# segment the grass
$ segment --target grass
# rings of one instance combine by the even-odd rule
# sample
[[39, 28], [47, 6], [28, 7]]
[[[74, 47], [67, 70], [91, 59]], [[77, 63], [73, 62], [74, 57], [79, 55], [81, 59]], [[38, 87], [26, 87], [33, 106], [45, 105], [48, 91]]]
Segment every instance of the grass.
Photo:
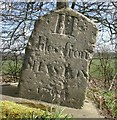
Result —
[[105, 99], [106, 102], [105, 103], [109, 110], [110, 108], [112, 116], [117, 117], [117, 103], [116, 105], [117, 99], [115, 97], [115, 91], [107, 91], [109, 92], [105, 91], [102, 91], [102, 95]]
[[14, 103], [16, 102], [5, 101], [1, 101], [0, 103], [0, 107], [2, 110], [2, 119], [6, 119], [8, 120], [13, 119], [20, 118], [20, 120], [24, 119], [25, 118], [27, 120], [31, 119], [29, 120], [43, 119], [43, 120], [47, 118], [49, 119], [56, 118], [62, 118], [66, 119], [69, 118], [68, 115], [63, 115], [62, 112], [57, 112], [59, 111], [51, 113], [46, 110], [47, 111], [42, 110], [39, 108], [34, 108], [19, 104]]
[[0, 62], [3, 62], [1, 63], [2, 65], [2, 72], [3, 74], [16, 75], [14, 74], [18, 75], [21, 69], [22, 65], [22, 60], [18, 60], [17, 64], [16, 61], [10, 60], [5, 60]]
[[[4, 74], [15, 75], [16, 73], [18, 76], [21, 69], [22, 65], [22, 61], [20, 60], [19, 59], [16, 67], [16, 62], [12, 60], [4, 60], [6, 61], [2, 61], [2, 72], [4, 76]], [[102, 71], [100, 61], [100, 59], [93, 59], [91, 65], [90, 66], [89, 73], [91, 77], [96, 78], [100, 78], [100, 80], [103, 76], [102, 75]], [[107, 66], [108, 66], [108, 70], [109, 69], [112, 71], [108, 71], [111, 72], [112, 75], [114, 75], [115, 71], [115, 59], [110, 59]]]
[[[89, 72], [90, 76], [94, 78], [103, 79], [102, 68], [101, 64], [100, 59], [93, 59], [91, 64], [90, 67]], [[107, 68], [108, 72], [107, 70], [108, 74], [110, 71], [112, 76], [114, 75], [116, 71], [115, 70], [115, 59], [110, 59], [106, 65], [107, 65]]]
[[[4, 102], [2, 103], [2, 107], [4, 111], [3, 113], [2, 113], [5, 118], [5, 116], [8, 111], [8, 115], [7, 117], [11, 115], [13, 118], [14, 114], [17, 116], [17, 114], [22, 116], [20, 117], [24, 117], [25, 115], [30, 118], [30, 117], [35, 116], [33, 117], [39, 116], [37, 117], [44, 116], [44, 118], [50, 117], [48, 118], [54, 117], [59, 118], [61, 117], [61, 113], [59, 112], [53, 115], [47, 112], [42, 111], [35, 108], [32, 108], [28, 109], [25, 105], [25, 107], [20, 105], [16, 105], [15, 103]], [[93, 98], [95, 93], [99, 93], [100, 96], [104, 97], [105, 103], [106, 109], [107, 109], [111, 110], [113, 116], [117, 116], [117, 106], [116, 106], [114, 101], [116, 101], [115, 94], [116, 93], [112, 91], [106, 92], [106, 88], [105, 90], [98, 86], [99, 87], [94, 87], [88, 90], [88, 96], [89, 98]], [[89, 73], [92, 78], [95, 78], [98, 83], [102, 85], [104, 84], [103, 79], [104, 79], [103, 77], [102, 70], [101, 66], [100, 59], [93, 59], [91, 64], [90, 66]], [[16, 66], [15, 61], [9, 60], [5, 60], [7, 61], [2, 61], [2, 70], [3, 74], [7, 74], [14, 75], [16, 71], [17, 75], [19, 75], [20, 69], [21, 71], [22, 62], [20, 59], [18, 62], [17, 69], [15, 68]], [[112, 76], [116, 73], [115, 68], [115, 59], [110, 59], [107, 64], [107, 67], [106, 76]], [[17, 108], [21, 108], [21, 112], [17, 112], [18, 110]], [[8, 107], [8, 106], [12, 106], [13, 107]], [[99, 79], [101, 80], [99, 83]], [[93, 100], [95, 101], [94, 98]], [[34, 111], [36, 112], [31, 112]], [[16, 108], [14, 108], [15, 106]], [[26, 112], [25, 110], [26, 108]]]
[[98, 87], [90, 86], [87, 90], [87, 97], [91, 99], [96, 105], [96, 107], [100, 109], [104, 116], [110, 116], [114, 118], [115, 117], [117, 117], [117, 106], [116, 101], [117, 103], [116, 94], [114, 90], [113, 91], [109, 91], [102, 89]]

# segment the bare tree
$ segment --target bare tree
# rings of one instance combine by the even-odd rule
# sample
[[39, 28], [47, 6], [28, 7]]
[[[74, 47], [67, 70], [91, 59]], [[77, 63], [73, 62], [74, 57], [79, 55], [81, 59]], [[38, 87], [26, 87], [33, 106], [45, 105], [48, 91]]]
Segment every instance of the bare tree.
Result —
[[[114, 21], [115, 32], [116, 30], [115, 35], [115, 40], [116, 38], [115, 47], [115, 66], [117, 66], [117, 6], [117, 2], [114, 3], [114, 2], [111, 3], [115, 6], [116, 10], [115, 8]], [[117, 73], [117, 67], [115, 69]], [[117, 74], [115, 78], [116, 80], [117, 78]]]
[[[91, 1], [85, 2], [85, 0], [77, 0], [73, 0], [73, 2], [68, 2], [68, 0], [65, 1], [65, 0], [63, 2], [58, 0], [59, 1], [55, 3], [53, 2], [1, 2], [0, 5], [2, 9], [0, 13], [2, 17], [2, 33], [1, 37], [2, 41], [2, 45], [1, 45], [4, 52], [11, 53], [15, 51], [17, 53], [22, 53], [24, 50], [30, 35], [34, 27], [34, 24], [37, 19], [51, 11], [55, 10], [56, 9], [64, 8], [68, 7], [68, 6], [77, 11], [83, 14], [96, 23], [97, 26], [100, 32], [98, 33], [100, 33], [98, 37], [97, 44], [96, 44], [98, 49], [99, 48], [98, 45], [102, 45], [103, 44], [105, 45], [109, 43], [111, 47], [112, 48], [116, 48], [117, 44], [116, 42], [117, 34], [117, 20], [116, 16], [117, 16], [116, 12], [117, 6], [117, 2], [95, 2]], [[117, 54], [117, 50], [115, 49], [112, 50], [115, 51]], [[106, 36], [105, 38], [105, 34], [106, 32]]]
[[[54, 4], [56, 3], [44, 2], [16, 2], [10, 2], [12, 3], [3, 2], [1, 3], [2, 9], [1, 13], [2, 17], [2, 25], [3, 23], [2, 32], [3, 47], [4, 45], [3, 50], [8, 49], [12, 50], [14, 45], [12, 44], [16, 44], [20, 45], [16, 48], [19, 49], [21, 49], [20, 50], [24, 48], [27, 42], [28, 38], [30, 34], [33, 29], [35, 20], [39, 19], [39, 17], [43, 15], [48, 13], [50, 11], [56, 9], [56, 5], [57, 7], [57, 9], [62, 8], [64, 8], [68, 6], [68, 2], [67, 0], [64, 2], [57, 2], [57, 5]], [[71, 8], [75, 9], [76, 11], [80, 12], [94, 21], [98, 24], [99, 31], [101, 31], [102, 32], [101, 37], [100, 39], [104, 42], [105, 42], [111, 41], [111, 45], [115, 43], [115, 36], [117, 32], [115, 28], [116, 28], [116, 24], [115, 19], [114, 17], [116, 13], [115, 8], [116, 10], [116, 4], [113, 2], [82, 2], [84, 1], [76, 2], [74, 0], [71, 6]], [[108, 40], [104, 39], [103, 34], [105, 31], [108, 32], [109, 37], [110, 37]]]

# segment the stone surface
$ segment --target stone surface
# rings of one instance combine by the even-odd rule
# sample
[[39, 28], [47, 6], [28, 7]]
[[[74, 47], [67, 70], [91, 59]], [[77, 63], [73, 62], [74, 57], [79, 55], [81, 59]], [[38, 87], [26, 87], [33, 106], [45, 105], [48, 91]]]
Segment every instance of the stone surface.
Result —
[[100, 114], [99, 109], [96, 109], [96, 108], [92, 102], [88, 100], [87, 99], [84, 103], [84, 107], [83, 105], [82, 109], [78, 109], [70, 108], [62, 106], [58, 106], [53, 104], [49, 104], [45, 102], [33, 100], [30, 100], [17, 97], [13, 97], [5, 95], [4, 95], [1, 96], [1, 95], [0, 93], [1, 98], [2, 97], [2, 99], [0, 99], [0, 101], [3, 100], [11, 101], [14, 102], [24, 105], [29, 106], [35, 108], [40, 108], [44, 110], [48, 109], [50, 111], [64, 111], [62, 112], [64, 115], [68, 115], [73, 117], [71, 118], [105, 118], [105, 116], [101, 115]]
[[[17, 90], [17, 85], [19, 84], [15, 83], [11, 83], [9, 84], [2, 84], [1, 83], [0, 88], [3, 88], [1, 93], [1, 90], [0, 93], [0, 99], [1, 97], [0, 101], [3, 100], [11, 101], [21, 104], [35, 108], [40, 108], [44, 110], [47, 109], [51, 111], [52, 109], [53, 113], [55, 111], [63, 111], [63, 115], [64, 114], [72, 115], [74, 119], [75, 118], [104, 118], [105, 116], [106, 115], [102, 116], [100, 113], [99, 109], [97, 109], [93, 103], [89, 100], [86, 98], [84, 102], [84, 104], [82, 108], [83, 109], [78, 109], [70, 108], [62, 106], [60, 106], [53, 104], [48, 103], [36, 100], [30, 100], [22, 98], [21, 98], [16, 94]], [[107, 116], [105, 117], [109, 117], [111, 116]]]
[[25, 57], [20, 78], [21, 78], [19, 86], [19, 95], [24, 98], [33, 99], [39, 100], [51, 103], [56, 103], [64, 106], [77, 108], [81, 108], [82, 105], [85, 98], [85, 93], [88, 76], [88, 65], [92, 55], [96, 38], [97, 30], [95, 25], [87, 18], [81, 14], [68, 8], [66, 9], [61, 9], [46, 15], [37, 20], [35, 24], [34, 29], [31, 35], [25, 51]]

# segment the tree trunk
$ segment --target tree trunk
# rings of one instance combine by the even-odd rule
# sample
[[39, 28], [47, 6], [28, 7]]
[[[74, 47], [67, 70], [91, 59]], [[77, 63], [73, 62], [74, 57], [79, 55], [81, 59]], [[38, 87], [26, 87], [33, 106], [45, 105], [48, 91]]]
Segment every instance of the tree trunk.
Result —
[[74, 9], [76, 0], [73, 0], [71, 8]]
[[[57, 4], [56, 8], [59, 9], [68, 7], [68, 0], [61, 0], [61, 2], [57, 2]], [[59, 1], [60, 0], [58, 0], [58, 1]], [[63, 1], [63, 2], [62, 3], [62, 1]]]

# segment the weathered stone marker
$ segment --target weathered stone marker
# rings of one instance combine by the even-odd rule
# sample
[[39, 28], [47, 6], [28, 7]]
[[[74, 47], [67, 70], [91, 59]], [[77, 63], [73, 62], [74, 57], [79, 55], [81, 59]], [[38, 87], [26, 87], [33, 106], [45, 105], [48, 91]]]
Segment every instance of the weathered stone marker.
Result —
[[96, 39], [97, 30], [94, 24], [87, 18], [81, 14], [69, 8], [65, 9], [61, 9], [46, 15], [41, 18], [37, 21], [36, 21], [34, 29], [30, 38], [26, 49], [24, 62], [22, 67], [21, 80], [19, 86], [19, 92], [20, 96], [30, 99], [34, 99], [43, 101], [51, 103], [56, 103], [65, 106], [77, 108], [81, 108], [82, 105], [85, 98], [85, 93], [88, 76], [88, 66], [93, 50]]

